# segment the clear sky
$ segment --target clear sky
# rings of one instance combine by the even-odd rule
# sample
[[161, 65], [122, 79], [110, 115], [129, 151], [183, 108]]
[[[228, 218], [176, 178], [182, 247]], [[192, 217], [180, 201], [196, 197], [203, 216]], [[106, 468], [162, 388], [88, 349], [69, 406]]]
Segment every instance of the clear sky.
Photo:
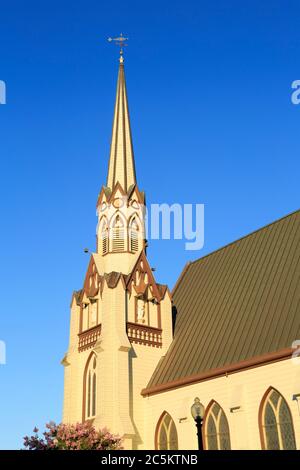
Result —
[[2, 297], [0, 312], [0, 337], [7, 345], [7, 365], [0, 365], [0, 448], [20, 448], [24, 434], [52, 419], [60, 422], [63, 396], [63, 367], [59, 364], [67, 348], [71, 291], [81, 288], [88, 260], [82, 249], [86, 246], [94, 250], [96, 218], [95, 207], [98, 192], [106, 178], [119, 53], [105, 38], [122, 32], [130, 38], [125, 65], [139, 188], [145, 189], [148, 203], [205, 203], [205, 247], [199, 252], [186, 251], [183, 241], [151, 241], [148, 254], [159, 281], [172, 287], [186, 262], [199, 257], [299, 208], [299, 139], [300, 107], [291, 103], [291, 82], [300, 78], [299, 55], [300, 46], [299, 1], [221, 0], [216, 2], [194, 0], [142, 1], [56, 0], [32, 1], [11, 0], [0, 5], [0, 78], [7, 84], [7, 105], [0, 105], [1, 209], [0, 277]]

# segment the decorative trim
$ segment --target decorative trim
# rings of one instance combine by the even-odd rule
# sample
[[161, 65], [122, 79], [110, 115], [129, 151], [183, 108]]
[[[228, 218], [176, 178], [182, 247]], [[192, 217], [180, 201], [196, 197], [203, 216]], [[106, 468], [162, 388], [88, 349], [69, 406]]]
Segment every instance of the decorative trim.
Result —
[[[127, 280], [126, 284], [130, 294], [132, 289], [131, 282], [134, 279], [136, 272], [144, 276], [146, 273], [148, 276], [148, 281], [147, 285], [152, 288], [153, 294], [154, 298], [155, 297], [158, 302], [160, 302], [162, 297], [158, 287], [147, 259], [144, 251], [141, 251], [140, 255], [139, 255], [135, 264]], [[141, 263], [143, 263], [143, 268], [141, 268]]]
[[263, 355], [253, 357], [249, 359], [210, 370], [190, 376], [185, 377], [169, 382], [143, 389], [141, 393], [144, 396], [148, 396], [184, 386], [193, 384], [208, 380], [249, 369], [275, 362], [277, 362], [291, 357], [293, 350], [292, 348], [286, 348], [275, 352], [263, 354]]
[[78, 351], [81, 352], [91, 348], [96, 344], [97, 340], [100, 336], [101, 332], [101, 324], [100, 324], [93, 327], [78, 334], [79, 340], [78, 347]]
[[134, 343], [146, 345], [154, 347], [162, 347], [162, 330], [158, 328], [143, 325], [135, 323], [127, 322], [127, 334], [129, 339], [131, 343]]
[[[91, 256], [86, 274], [85, 278], [84, 283], [83, 289], [87, 297], [94, 297], [98, 294], [100, 281], [102, 276], [101, 275], [98, 271], [97, 266], [93, 257], [93, 255], [91, 255]], [[96, 273], [98, 277], [98, 278], [97, 282], [96, 280]], [[90, 278], [92, 281], [92, 285], [90, 285]]]

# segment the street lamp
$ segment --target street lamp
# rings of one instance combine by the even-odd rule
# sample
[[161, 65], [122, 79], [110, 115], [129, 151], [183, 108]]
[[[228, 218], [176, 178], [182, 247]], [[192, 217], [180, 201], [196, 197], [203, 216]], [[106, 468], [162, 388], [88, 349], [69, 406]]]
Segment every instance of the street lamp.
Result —
[[198, 444], [198, 448], [199, 450], [203, 450], [202, 428], [202, 424], [205, 411], [204, 405], [200, 402], [200, 398], [196, 397], [193, 404], [191, 408], [191, 412], [192, 416], [195, 421], [197, 430]]

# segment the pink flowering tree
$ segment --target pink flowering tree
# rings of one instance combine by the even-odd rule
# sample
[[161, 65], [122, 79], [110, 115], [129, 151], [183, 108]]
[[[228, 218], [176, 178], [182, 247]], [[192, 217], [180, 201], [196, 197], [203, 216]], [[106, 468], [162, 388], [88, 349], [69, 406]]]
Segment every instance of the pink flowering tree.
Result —
[[29, 450], [118, 450], [122, 449], [122, 440], [119, 436], [111, 434], [106, 428], [97, 431], [90, 422], [73, 424], [62, 424], [56, 425], [53, 421], [45, 425], [47, 429], [42, 435], [43, 437], [39, 436], [37, 427], [33, 429], [34, 435], [24, 437], [24, 447]]

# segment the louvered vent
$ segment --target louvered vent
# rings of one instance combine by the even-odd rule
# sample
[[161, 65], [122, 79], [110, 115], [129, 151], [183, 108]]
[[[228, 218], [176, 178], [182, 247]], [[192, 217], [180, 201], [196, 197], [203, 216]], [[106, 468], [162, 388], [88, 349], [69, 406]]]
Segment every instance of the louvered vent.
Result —
[[134, 230], [131, 230], [130, 245], [131, 251], [133, 252], [137, 252], [138, 250], [138, 232]]
[[124, 229], [120, 228], [114, 228], [113, 231], [112, 250], [114, 252], [120, 252], [124, 251], [125, 242], [124, 233], [125, 235]]
[[103, 255], [107, 254], [108, 250], [108, 234], [106, 229], [102, 234], [102, 253]]

